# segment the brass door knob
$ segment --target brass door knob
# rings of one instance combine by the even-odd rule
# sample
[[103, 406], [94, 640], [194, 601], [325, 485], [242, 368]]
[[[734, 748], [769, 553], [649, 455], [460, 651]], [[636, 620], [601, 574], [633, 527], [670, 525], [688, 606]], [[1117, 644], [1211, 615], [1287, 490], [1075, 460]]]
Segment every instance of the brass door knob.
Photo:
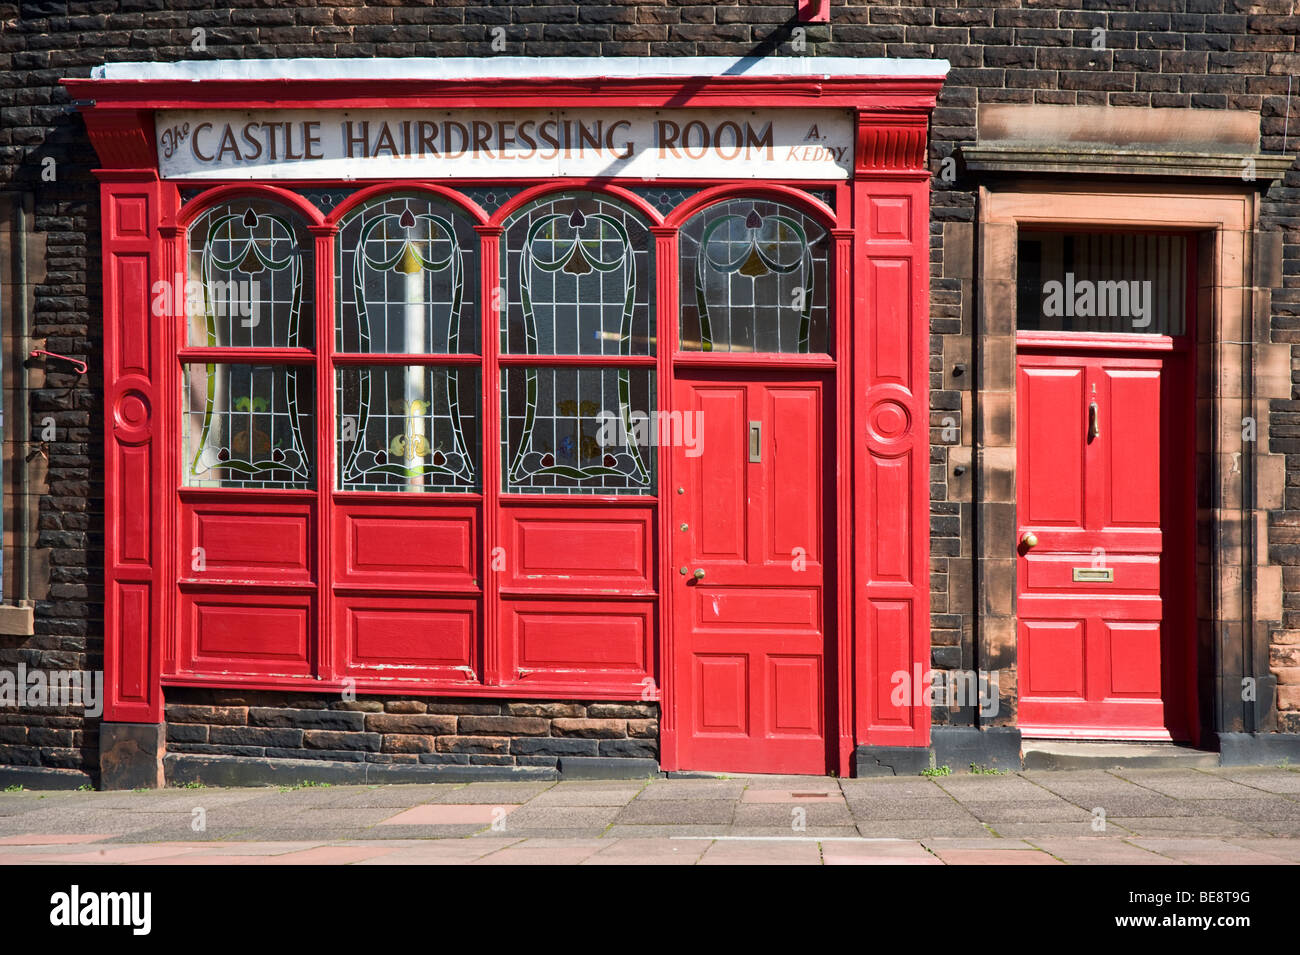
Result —
[[1039, 542], [1036, 534], [1031, 531], [1028, 531], [1023, 534], [1021, 538], [1021, 544], [1027, 549], [1035, 547]]
[[694, 579], [699, 580], [705, 578], [705, 571], [702, 569], [696, 569], [693, 574]]

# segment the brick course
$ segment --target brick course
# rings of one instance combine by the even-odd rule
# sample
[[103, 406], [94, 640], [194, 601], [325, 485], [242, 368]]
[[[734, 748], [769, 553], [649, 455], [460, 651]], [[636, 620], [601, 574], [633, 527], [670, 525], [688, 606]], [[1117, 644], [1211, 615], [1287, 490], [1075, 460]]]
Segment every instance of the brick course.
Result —
[[350, 762], [541, 766], [554, 768], [560, 756], [626, 756], [658, 759], [658, 704], [650, 703], [521, 702], [417, 698], [364, 697], [353, 701], [297, 693], [220, 691], [187, 688], [171, 690], [166, 708], [168, 752], [191, 754], [337, 760]]

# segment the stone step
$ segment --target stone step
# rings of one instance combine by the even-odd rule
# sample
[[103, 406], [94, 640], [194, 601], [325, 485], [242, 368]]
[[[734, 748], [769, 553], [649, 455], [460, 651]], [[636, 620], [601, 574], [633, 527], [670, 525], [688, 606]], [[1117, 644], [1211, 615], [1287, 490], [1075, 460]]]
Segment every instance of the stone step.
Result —
[[1182, 745], [1169, 743], [1105, 742], [1063, 740], [1024, 740], [1023, 745], [1023, 764], [1025, 769], [1100, 769], [1123, 768], [1211, 768], [1220, 766], [1219, 754]]

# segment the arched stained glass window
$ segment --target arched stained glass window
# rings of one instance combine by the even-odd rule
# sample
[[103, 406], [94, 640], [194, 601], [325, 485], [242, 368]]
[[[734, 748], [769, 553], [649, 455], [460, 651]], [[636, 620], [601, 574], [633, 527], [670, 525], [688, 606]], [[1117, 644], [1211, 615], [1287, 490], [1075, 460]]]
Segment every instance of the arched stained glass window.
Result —
[[472, 491], [478, 486], [480, 369], [477, 364], [449, 363], [447, 356], [478, 353], [480, 340], [479, 315], [475, 302], [479, 279], [478, 238], [467, 215], [427, 194], [403, 193], [372, 199], [343, 218], [336, 243], [336, 348], [344, 355], [397, 354], [413, 356], [409, 365], [336, 362], [338, 485], [342, 490]]
[[[654, 449], [637, 443], [646, 430], [643, 421], [654, 416], [653, 240], [647, 227], [636, 214], [609, 198], [588, 193], [552, 195], [521, 210], [505, 224], [501, 279], [506, 306], [501, 319], [501, 348], [504, 355], [536, 355], [537, 362], [506, 364], [501, 373], [503, 490], [507, 492], [654, 494]], [[561, 356], [603, 356], [602, 364], [573, 367], [549, 360]]]
[[771, 200], [742, 198], [723, 201], [700, 211], [683, 226], [680, 236], [680, 348], [685, 351], [711, 351], [788, 353], [827, 353], [829, 349], [829, 237], [825, 228], [801, 210]]
[[187, 342], [191, 347], [260, 349], [264, 354], [251, 362], [220, 361], [217, 352], [209, 362], [187, 362], [183, 367], [184, 417], [183, 478], [188, 487], [304, 488], [312, 483], [313, 416], [314, 396], [311, 369], [285, 360], [279, 349], [312, 347], [314, 323], [311, 292], [314, 287], [311, 238], [297, 214], [265, 198], [238, 198], [207, 209], [188, 230], [188, 271], [185, 301]]
[[188, 345], [196, 347], [239, 347], [252, 348], [313, 347], [312, 291], [314, 287], [311, 237], [296, 215], [287, 209], [260, 197], [229, 201], [207, 210], [192, 223], [188, 231], [189, 271], [186, 301]]
[[341, 352], [392, 353], [477, 353], [479, 349], [478, 313], [475, 305], [478, 282], [478, 238], [470, 218], [426, 194], [402, 194], [370, 200], [343, 218], [336, 242], [336, 349]]

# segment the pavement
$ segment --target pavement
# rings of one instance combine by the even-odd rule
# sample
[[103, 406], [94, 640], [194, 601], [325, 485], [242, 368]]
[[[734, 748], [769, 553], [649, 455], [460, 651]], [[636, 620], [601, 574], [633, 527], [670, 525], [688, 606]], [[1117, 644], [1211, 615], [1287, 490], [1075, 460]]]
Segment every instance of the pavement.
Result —
[[311, 785], [231, 789], [201, 787], [129, 792], [0, 792], [0, 864], [250, 865], [305, 864], [888, 864], [893, 865], [1300, 864], [1300, 769], [1268, 768], [1079, 770], [842, 780], [822, 777], [736, 776], [626, 780], [362, 786]]

